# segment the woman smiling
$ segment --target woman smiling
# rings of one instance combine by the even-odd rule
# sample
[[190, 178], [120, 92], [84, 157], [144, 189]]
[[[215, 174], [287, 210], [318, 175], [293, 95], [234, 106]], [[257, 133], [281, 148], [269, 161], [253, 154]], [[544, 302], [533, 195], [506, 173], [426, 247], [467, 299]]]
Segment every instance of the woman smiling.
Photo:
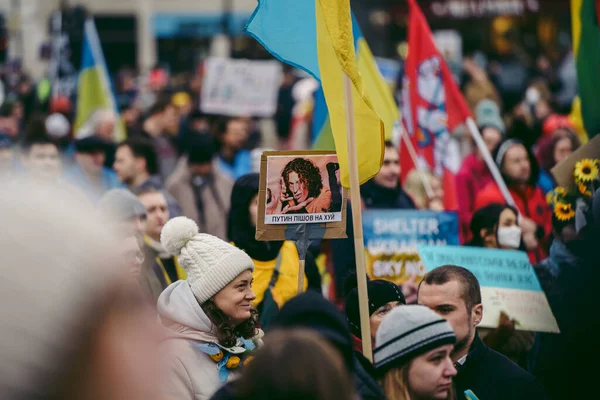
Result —
[[261, 344], [262, 331], [257, 328], [257, 314], [251, 303], [256, 297], [252, 290], [252, 273], [254, 266], [251, 258], [244, 252], [213, 236], [199, 233], [197, 225], [189, 218], [179, 217], [169, 221], [162, 230], [161, 241], [166, 250], [179, 257], [179, 262], [189, 275], [186, 281], [178, 281], [167, 287], [158, 299], [158, 310], [161, 324], [166, 328], [167, 339], [161, 345], [167, 364], [167, 383], [163, 393], [166, 398], [198, 400], [207, 399], [225, 382], [235, 377], [249, 358], [249, 353]]

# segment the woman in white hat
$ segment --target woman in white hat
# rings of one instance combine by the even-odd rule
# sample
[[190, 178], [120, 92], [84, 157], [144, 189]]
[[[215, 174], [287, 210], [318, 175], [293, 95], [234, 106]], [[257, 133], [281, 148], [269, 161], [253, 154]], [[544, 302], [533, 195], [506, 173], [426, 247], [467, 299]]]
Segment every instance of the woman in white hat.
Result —
[[177, 281], [165, 289], [158, 299], [159, 322], [166, 328], [167, 337], [161, 346], [167, 360], [167, 377], [163, 395], [167, 398], [197, 400], [210, 398], [222, 384], [236, 376], [249, 358], [249, 353], [261, 344], [262, 331], [257, 327], [257, 312], [250, 304], [255, 298], [252, 288], [253, 261], [245, 252], [211, 235], [198, 233], [198, 228], [195, 222], [185, 217], [171, 219], [164, 227], [161, 236], [161, 241], [166, 250], [178, 257], [181, 265], [187, 272], [187, 280]]
[[375, 366], [380, 374], [384, 375], [383, 383], [386, 396], [390, 399], [401, 400], [450, 400], [454, 398], [453, 394], [452, 379], [457, 372], [450, 357], [456, 338], [454, 333], [449, 323], [427, 307], [419, 305], [410, 305], [393, 309], [383, 320], [376, 334], [376, 347], [374, 351], [374, 360]]

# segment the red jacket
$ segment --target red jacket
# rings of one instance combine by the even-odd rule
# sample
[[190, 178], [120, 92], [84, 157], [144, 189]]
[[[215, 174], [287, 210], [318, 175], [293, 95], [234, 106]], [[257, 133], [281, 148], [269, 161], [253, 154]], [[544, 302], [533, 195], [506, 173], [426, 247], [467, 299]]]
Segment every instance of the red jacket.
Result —
[[[509, 190], [516, 204], [517, 208], [522, 215], [532, 220], [544, 230], [544, 238], [538, 239], [539, 245], [537, 249], [528, 253], [531, 263], [534, 264], [542, 260], [547, 257], [548, 239], [552, 229], [552, 212], [546, 201], [545, 197], [541, 189], [537, 187], [527, 186], [524, 193], [509, 187]], [[493, 203], [505, 204], [506, 203], [502, 194], [495, 182], [490, 182], [483, 190], [478, 193], [475, 202], [476, 209], [480, 208]]]
[[470, 154], [465, 158], [459, 171], [456, 175], [456, 189], [459, 207], [458, 211], [461, 243], [464, 243], [471, 239], [470, 225], [473, 214], [475, 210], [475, 200], [478, 193], [489, 183], [493, 181], [493, 177], [484, 161], [477, 158], [476, 154]]

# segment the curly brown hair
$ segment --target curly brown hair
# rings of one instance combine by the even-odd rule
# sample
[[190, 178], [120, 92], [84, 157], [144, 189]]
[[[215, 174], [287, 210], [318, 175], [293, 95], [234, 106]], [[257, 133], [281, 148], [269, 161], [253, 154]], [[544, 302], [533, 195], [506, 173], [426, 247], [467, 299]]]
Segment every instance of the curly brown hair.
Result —
[[282, 172], [282, 174], [287, 190], [289, 187], [289, 175], [292, 171], [297, 173], [301, 182], [308, 188], [308, 197], [318, 197], [323, 187], [321, 174], [319, 168], [310, 160], [302, 158], [295, 158], [286, 165]]
[[211, 321], [217, 328], [216, 336], [217, 336], [218, 343], [224, 347], [230, 347], [235, 346], [238, 338], [251, 339], [257, 335], [258, 331], [258, 312], [252, 306], [251, 311], [251, 317], [240, 324], [236, 325], [232, 324], [230, 319], [222, 310], [221, 311], [211, 299], [201, 305], [201, 307]]

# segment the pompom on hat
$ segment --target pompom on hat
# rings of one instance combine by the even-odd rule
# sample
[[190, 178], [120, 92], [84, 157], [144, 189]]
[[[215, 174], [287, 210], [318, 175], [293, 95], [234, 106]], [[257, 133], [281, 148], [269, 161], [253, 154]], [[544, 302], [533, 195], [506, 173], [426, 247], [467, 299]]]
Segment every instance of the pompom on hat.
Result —
[[179, 257], [179, 263], [187, 272], [187, 281], [200, 305], [210, 299], [237, 277], [241, 273], [247, 270], [254, 271], [254, 264], [252, 260], [245, 252], [214, 236], [207, 234], [199, 233], [197, 224], [192, 220], [186, 217], [177, 217], [168, 221], [161, 232], [161, 243], [169, 253]]

